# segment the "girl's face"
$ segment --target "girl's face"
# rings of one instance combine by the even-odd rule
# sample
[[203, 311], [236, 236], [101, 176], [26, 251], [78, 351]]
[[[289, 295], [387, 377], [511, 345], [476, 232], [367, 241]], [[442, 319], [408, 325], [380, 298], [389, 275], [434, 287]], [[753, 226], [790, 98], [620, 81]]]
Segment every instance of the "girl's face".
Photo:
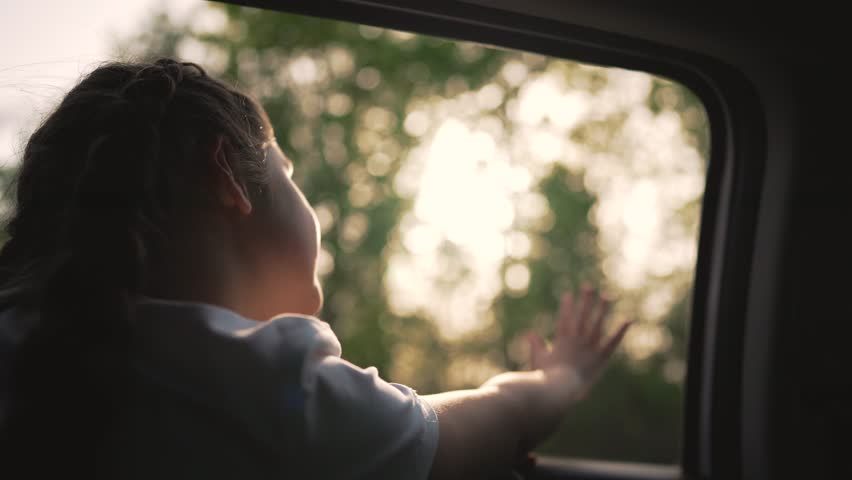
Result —
[[254, 205], [251, 216], [254, 220], [257, 246], [253, 271], [258, 275], [258, 291], [265, 319], [281, 313], [316, 314], [322, 306], [323, 295], [316, 273], [316, 265], [320, 242], [318, 222], [314, 211], [300, 190], [292, 180], [293, 164], [273, 140], [266, 145], [268, 177], [268, 190], [261, 200]]

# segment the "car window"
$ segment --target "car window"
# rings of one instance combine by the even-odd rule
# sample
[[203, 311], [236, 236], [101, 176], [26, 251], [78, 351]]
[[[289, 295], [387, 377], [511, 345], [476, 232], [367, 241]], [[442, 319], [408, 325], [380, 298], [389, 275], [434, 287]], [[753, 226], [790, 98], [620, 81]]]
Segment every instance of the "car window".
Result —
[[[196, 62], [257, 95], [270, 114], [280, 145], [295, 164], [294, 178], [316, 210], [323, 236], [319, 267], [327, 301], [319, 316], [333, 325], [348, 360], [363, 366], [376, 366], [384, 378], [411, 386], [423, 393], [476, 386], [497, 372], [527, 367], [526, 331], [547, 332], [560, 293], [590, 282], [615, 299], [615, 319], [638, 319], [603, 378], [540, 452], [568, 456], [664, 463], [678, 462], [690, 300], [710, 133], [704, 108], [692, 92], [669, 79], [645, 73], [351, 23], [216, 4], [181, 2], [162, 11], [150, 10], [135, 23], [109, 33], [108, 54], [116, 58], [174, 55]], [[0, 105], [0, 135], [5, 176], [13, 171], [18, 139], [33, 119], [12, 115]], [[45, 96], [3, 87], [3, 95], [40, 104]], [[107, 16], [109, 9], [89, 12]]]

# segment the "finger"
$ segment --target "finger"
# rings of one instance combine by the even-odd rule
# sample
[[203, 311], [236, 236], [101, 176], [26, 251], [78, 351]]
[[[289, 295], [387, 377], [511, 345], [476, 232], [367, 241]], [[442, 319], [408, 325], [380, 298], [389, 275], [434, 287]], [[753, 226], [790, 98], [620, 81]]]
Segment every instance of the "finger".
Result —
[[595, 295], [593, 295], [594, 291], [588, 284], [584, 284], [582, 288], [581, 298], [579, 311], [574, 322], [577, 335], [583, 335], [588, 329], [588, 318], [591, 311]]
[[589, 334], [589, 341], [596, 344], [600, 340], [604, 323], [611, 310], [612, 305], [612, 301], [608, 298], [601, 296], [598, 308], [593, 317]]
[[527, 338], [530, 348], [530, 358], [531, 368], [534, 370], [540, 368], [542, 364], [543, 355], [546, 349], [542, 338], [534, 332], [527, 333]]
[[623, 338], [628, 328], [636, 322], [632, 320], [624, 323], [620, 326], [616, 332], [604, 345], [600, 352], [599, 357], [601, 362], [606, 361], [610, 357], [614, 350], [619, 344]]
[[560, 305], [557, 324], [556, 326], [557, 340], [573, 334], [573, 295], [570, 293], [565, 293], [562, 297]]

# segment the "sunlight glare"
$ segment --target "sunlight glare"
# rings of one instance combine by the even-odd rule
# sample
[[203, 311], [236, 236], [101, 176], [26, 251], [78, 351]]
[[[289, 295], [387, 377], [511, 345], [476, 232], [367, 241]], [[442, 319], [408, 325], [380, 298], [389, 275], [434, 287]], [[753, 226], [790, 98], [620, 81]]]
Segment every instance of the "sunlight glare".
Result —
[[[406, 133], [419, 139], [392, 179], [396, 192], [412, 201], [412, 208], [398, 225], [398, 247], [390, 247], [385, 283], [391, 307], [398, 314], [421, 314], [435, 322], [443, 338], [453, 340], [480, 331], [492, 321], [480, 305], [489, 305], [502, 289], [511, 296], [524, 296], [533, 278], [526, 262], [545, 256], [552, 248], [541, 234], [550, 230], [557, 219], [547, 197], [539, 191], [539, 184], [559, 162], [575, 175], [566, 187], [576, 192], [584, 188], [596, 199], [588, 218], [598, 231], [585, 248], [601, 254], [601, 269], [610, 285], [620, 293], [647, 299], [639, 303], [644, 321], [654, 323], [673, 306], [674, 292], [658, 279], [689, 271], [696, 258], [694, 223], [675, 222], [684, 206], [699, 199], [705, 183], [701, 155], [683, 134], [683, 120], [671, 110], [652, 112], [645, 101], [654, 83], [645, 73], [591, 66], [570, 70], [549, 67], [532, 75], [526, 60], [505, 63], [497, 81], [470, 92], [461, 77], [448, 80], [445, 94], [413, 100], [402, 123]], [[641, 359], [667, 346], [667, 330], [642, 327], [628, 342], [628, 355]], [[638, 292], [654, 281], [657, 295], [646, 297]], [[580, 71], [572, 82], [565, 79], [568, 71]], [[578, 138], [572, 132], [581, 125], [584, 130]]]
[[520, 263], [516, 263], [509, 266], [506, 270], [504, 277], [505, 284], [510, 290], [516, 293], [525, 293], [528, 287], [530, 280], [530, 269], [525, 265]]
[[528, 67], [523, 63], [517, 60], [513, 60], [508, 62], [502, 67], [501, 74], [507, 83], [511, 86], [518, 86], [526, 79], [528, 72]]
[[301, 55], [291, 61], [288, 68], [290, 77], [294, 83], [301, 85], [306, 85], [316, 82], [319, 78], [319, 71], [317, 63], [308, 55]]

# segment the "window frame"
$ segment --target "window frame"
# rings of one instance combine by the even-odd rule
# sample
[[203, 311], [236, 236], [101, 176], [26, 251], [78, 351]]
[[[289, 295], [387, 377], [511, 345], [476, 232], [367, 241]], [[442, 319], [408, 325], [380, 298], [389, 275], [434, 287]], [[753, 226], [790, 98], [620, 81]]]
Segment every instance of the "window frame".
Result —
[[544, 18], [477, 5], [441, 0], [409, 2], [346, 0], [227, 0], [227, 3], [357, 23], [536, 53], [586, 63], [641, 71], [669, 78], [690, 89], [704, 105], [710, 127], [710, 153], [702, 204], [689, 333], [680, 465], [662, 466], [565, 458], [540, 458], [539, 478], [565, 478], [592, 474], [597, 478], [740, 478], [742, 469], [743, 381], [745, 322], [760, 198], [767, 154], [766, 120], [755, 87], [739, 70], [709, 56], [657, 43]]

